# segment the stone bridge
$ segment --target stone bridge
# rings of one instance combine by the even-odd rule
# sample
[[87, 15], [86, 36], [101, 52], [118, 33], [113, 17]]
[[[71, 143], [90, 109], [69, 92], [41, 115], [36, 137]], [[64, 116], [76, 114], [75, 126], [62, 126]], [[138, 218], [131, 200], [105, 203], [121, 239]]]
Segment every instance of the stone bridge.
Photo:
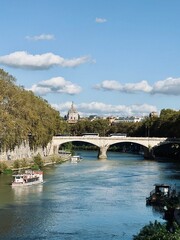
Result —
[[144, 147], [145, 151], [144, 150], [145, 156], [146, 157], [148, 157], [154, 147], [162, 144], [169, 143], [171, 142], [166, 138], [146, 137], [123, 137], [118, 136], [108, 137], [88, 136], [54, 136], [52, 140], [50, 146], [49, 153], [48, 155], [54, 154], [58, 154], [58, 152], [60, 145], [69, 142], [79, 141], [84, 142], [90, 143], [98, 147], [99, 149], [98, 158], [101, 159], [107, 158], [107, 151], [110, 146], [117, 143], [129, 143], [127, 142], [139, 144]]

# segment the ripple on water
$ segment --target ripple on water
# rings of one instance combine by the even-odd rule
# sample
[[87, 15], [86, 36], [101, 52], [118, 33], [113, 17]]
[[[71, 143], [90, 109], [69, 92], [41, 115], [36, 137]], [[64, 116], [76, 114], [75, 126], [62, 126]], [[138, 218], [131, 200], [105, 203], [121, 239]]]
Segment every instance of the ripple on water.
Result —
[[[132, 240], [132, 235], [137, 233], [144, 225], [155, 220], [163, 221], [160, 216], [154, 213], [151, 208], [146, 207], [145, 200], [152, 188], [154, 183], [164, 181], [168, 183], [174, 181], [179, 184], [180, 180], [177, 176], [179, 172], [172, 164], [150, 161], [143, 161], [139, 156], [122, 154], [113, 154], [108, 156], [108, 160], [104, 161], [96, 160], [96, 155], [86, 152], [86, 157], [81, 154], [84, 159], [79, 163], [74, 165], [69, 162], [45, 170], [44, 177], [46, 182], [42, 186], [14, 191], [7, 185], [3, 184], [2, 180], [7, 181], [6, 177], [1, 177], [0, 192], [0, 239], [5, 240], [38, 240], [42, 239], [61, 240], [112, 240], [116, 239], [127, 240]], [[6, 197], [3, 198], [5, 192]]]

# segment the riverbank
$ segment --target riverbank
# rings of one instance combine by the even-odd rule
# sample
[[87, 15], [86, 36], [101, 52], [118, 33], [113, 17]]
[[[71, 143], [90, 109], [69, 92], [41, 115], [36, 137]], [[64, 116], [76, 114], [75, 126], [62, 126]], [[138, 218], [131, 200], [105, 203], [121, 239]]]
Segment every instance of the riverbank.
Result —
[[0, 161], [0, 173], [9, 173], [10, 171], [14, 171], [19, 170], [31, 168], [42, 168], [49, 165], [60, 164], [69, 160], [70, 160], [70, 156], [58, 155], [50, 155], [52, 156], [47, 156], [43, 157], [37, 156], [32, 159], [28, 158], [30, 159], [12, 160], [4, 161]]

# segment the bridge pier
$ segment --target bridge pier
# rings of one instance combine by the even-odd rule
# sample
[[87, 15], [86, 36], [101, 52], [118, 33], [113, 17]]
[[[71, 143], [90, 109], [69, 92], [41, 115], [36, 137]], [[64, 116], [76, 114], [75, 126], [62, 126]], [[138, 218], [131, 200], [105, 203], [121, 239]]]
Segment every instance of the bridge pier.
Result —
[[144, 158], [147, 159], [154, 159], [153, 149], [152, 148], [148, 148], [144, 147]]
[[50, 154], [57, 155], [58, 155], [59, 146], [55, 145], [54, 144], [52, 151], [54, 151]]
[[106, 146], [102, 146], [99, 148], [98, 159], [107, 159], [107, 150], [109, 147], [109, 145], [104, 145]]

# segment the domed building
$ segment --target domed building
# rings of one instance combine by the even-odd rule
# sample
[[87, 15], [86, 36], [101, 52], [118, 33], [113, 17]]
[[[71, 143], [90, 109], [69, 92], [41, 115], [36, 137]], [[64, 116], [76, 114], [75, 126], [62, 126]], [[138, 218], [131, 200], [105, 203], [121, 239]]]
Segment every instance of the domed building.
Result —
[[66, 118], [68, 123], [76, 123], [79, 119], [80, 117], [78, 113], [73, 104], [73, 101], [70, 109], [67, 114], [67, 117]]

